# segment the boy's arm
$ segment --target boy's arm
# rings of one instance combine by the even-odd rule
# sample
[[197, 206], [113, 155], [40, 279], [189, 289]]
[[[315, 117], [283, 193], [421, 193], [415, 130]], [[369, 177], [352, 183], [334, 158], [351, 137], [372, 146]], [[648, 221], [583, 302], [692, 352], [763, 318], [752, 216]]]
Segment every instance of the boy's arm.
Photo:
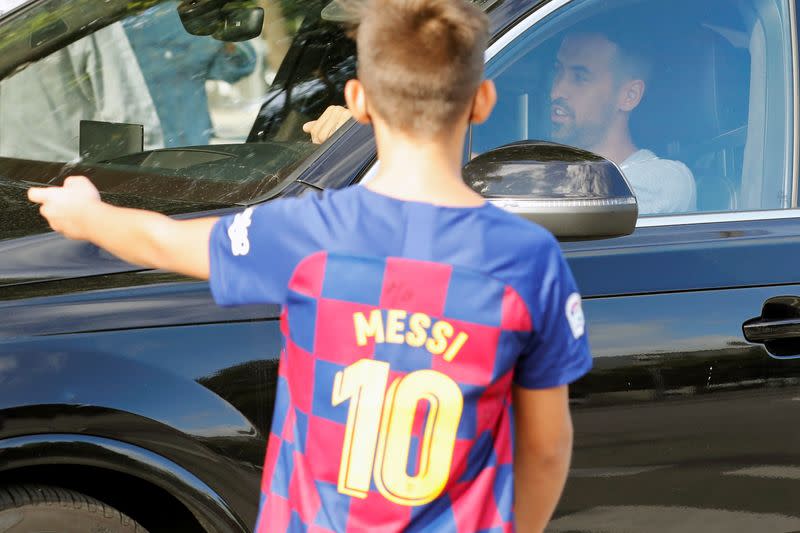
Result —
[[513, 404], [515, 415], [515, 446], [514, 463], [516, 532], [543, 532], [555, 509], [566, 481], [571, 457], [573, 430], [568, 401], [568, 385], [545, 389], [527, 389], [515, 385], [513, 389]]
[[82, 175], [66, 178], [63, 187], [30, 188], [27, 195], [31, 201], [41, 204], [40, 211], [53, 229], [72, 239], [89, 241], [128, 262], [149, 267], [169, 270], [201, 279], [209, 279], [209, 240], [212, 228], [217, 218], [206, 218], [182, 221], [177, 221], [155, 212], [117, 207], [102, 202], [97, 190], [89, 180]]

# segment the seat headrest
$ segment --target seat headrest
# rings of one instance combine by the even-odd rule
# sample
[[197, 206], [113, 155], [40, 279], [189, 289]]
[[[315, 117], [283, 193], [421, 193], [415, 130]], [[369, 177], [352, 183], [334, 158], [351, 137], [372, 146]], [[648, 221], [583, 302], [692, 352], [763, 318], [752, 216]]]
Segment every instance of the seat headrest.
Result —
[[684, 33], [674, 32], [674, 46], [665, 46], [654, 60], [653, 74], [647, 85], [643, 101], [631, 115], [631, 132], [637, 145], [649, 148], [664, 157], [678, 158], [686, 154], [689, 147], [708, 141], [723, 133], [745, 124], [747, 119], [748, 55], [746, 50], [737, 50], [713, 29], [701, 26]]

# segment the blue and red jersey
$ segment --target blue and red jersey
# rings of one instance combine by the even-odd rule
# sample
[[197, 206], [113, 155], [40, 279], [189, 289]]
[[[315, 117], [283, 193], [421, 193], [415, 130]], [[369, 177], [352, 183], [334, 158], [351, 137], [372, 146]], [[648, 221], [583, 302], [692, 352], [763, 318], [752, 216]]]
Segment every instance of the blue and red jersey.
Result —
[[214, 228], [210, 244], [212, 293], [219, 304], [281, 303], [285, 348], [281, 358], [276, 401], [264, 466], [257, 531], [313, 531], [326, 532], [443, 530], [464, 532], [513, 530], [513, 430], [512, 383], [527, 388], [549, 388], [572, 382], [590, 369], [591, 363], [580, 300], [573, 278], [553, 237], [541, 228], [491, 205], [457, 208], [393, 199], [359, 186], [320, 195], [273, 202], [221, 220]]

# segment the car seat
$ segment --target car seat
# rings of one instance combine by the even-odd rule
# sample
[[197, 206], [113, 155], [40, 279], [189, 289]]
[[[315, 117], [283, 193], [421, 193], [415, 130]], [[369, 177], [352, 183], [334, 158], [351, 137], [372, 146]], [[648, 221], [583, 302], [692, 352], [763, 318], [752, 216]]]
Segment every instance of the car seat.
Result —
[[746, 137], [749, 90], [749, 57], [747, 48], [739, 48], [735, 30], [699, 23], [682, 31], [671, 26], [669, 39], [660, 44], [662, 52], [654, 58], [654, 68], [642, 104], [631, 114], [631, 128], [634, 141], [641, 147], [651, 149], [660, 156], [681, 161], [691, 169], [695, 177], [697, 192], [697, 210], [702, 211], [721, 211], [738, 209], [741, 183], [742, 161]]

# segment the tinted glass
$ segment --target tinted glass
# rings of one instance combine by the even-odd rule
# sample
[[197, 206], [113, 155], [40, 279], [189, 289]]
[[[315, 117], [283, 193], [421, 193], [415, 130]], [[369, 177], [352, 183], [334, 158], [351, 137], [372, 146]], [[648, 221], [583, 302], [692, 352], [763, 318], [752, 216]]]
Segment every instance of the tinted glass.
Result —
[[487, 123], [472, 129], [471, 154], [478, 154], [502, 144], [523, 139], [551, 140], [596, 152], [615, 162], [626, 176], [639, 201], [640, 216], [705, 211], [777, 209], [791, 207], [792, 83], [790, 27], [786, 2], [779, 0], [746, 0], [734, 3], [724, 0], [662, 2], [651, 0], [616, 3], [594, 0], [575, 0], [536, 24], [492, 59], [486, 72], [497, 83], [499, 98], [497, 109]]
[[[246, 202], [278, 188], [295, 168], [317, 149], [302, 124], [317, 118], [328, 106], [343, 104], [343, 84], [355, 69], [354, 43], [345, 36], [343, 22], [324, 9], [328, 2], [294, 0], [249, 2], [266, 9], [261, 36], [242, 42], [224, 42], [213, 37], [188, 34], [178, 14], [178, 1], [113, 3], [52, 0], [5, 19], [0, 27], [0, 39], [15, 49], [0, 60], [0, 72], [8, 72], [0, 84], [0, 178], [7, 180], [45, 181], [56, 167], [28, 166], [21, 172], [17, 159], [72, 164], [64, 173], [91, 172], [102, 192], [183, 202], [228, 204]], [[50, 49], [47, 56], [26, 65], [24, 55], [35, 56], [40, 49]], [[142, 12], [140, 5], [153, 6]], [[20, 65], [13, 73], [14, 61]]]

